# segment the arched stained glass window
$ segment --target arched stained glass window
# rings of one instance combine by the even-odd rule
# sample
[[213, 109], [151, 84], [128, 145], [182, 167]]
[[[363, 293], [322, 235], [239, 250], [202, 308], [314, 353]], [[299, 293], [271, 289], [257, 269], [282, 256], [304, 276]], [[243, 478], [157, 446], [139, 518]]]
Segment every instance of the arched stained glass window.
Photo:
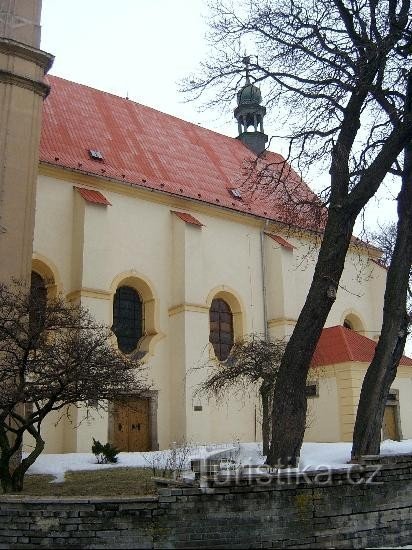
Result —
[[36, 272], [32, 271], [31, 276], [30, 299], [30, 304], [29, 321], [31, 332], [39, 332], [44, 323], [46, 306], [47, 304], [47, 290], [44, 279]]
[[217, 358], [221, 361], [226, 360], [230, 352], [234, 342], [233, 319], [233, 315], [229, 305], [223, 299], [213, 299], [210, 309], [210, 333], [209, 340], [212, 344]]
[[113, 306], [113, 327], [112, 329], [116, 336], [119, 349], [125, 353], [130, 353], [136, 349], [139, 341], [143, 334], [143, 303], [138, 293], [134, 288], [126, 286], [122, 286], [117, 289], [114, 299]]

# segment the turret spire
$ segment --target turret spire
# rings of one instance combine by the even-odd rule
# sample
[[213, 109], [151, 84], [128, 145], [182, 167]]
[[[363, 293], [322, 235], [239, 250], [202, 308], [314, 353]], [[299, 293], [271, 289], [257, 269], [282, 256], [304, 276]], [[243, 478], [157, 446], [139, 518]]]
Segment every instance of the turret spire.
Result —
[[[250, 82], [250, 56], [245, 56], [242, 61], [245, 65], [245, 85], [241, 88], [237, 94], [237, 103], [238, 105], [234, 111], [234, 115], [238, 123], [239, 139], [243, 143], [257, 155], [260, 155], [265, 149], [265, 145], [269, 137], [264, 132], [263, 123], [263, 119], [266, 113], [266, 108], [261, 105], [262, 101], [262, 96], [259, 88]], [[248, 131], [249, 126], [253, 126], [253, 131]]]

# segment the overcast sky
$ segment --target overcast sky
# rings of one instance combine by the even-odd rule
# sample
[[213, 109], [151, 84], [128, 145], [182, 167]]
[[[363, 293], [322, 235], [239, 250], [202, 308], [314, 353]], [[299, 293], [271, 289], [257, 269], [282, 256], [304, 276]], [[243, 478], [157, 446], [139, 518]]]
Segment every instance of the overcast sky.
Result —
[[[55, 55], [55, 63], [50, 73], [124, 97], [128, 95], [130, 99], [233, 137], [237, 136], [237, 125], [233, 117], [233, 110], [198, 112], [199, 105], [185, 102], [182, 94], [178, 92], [178, 81], [196, 71], [201, 60], [206, 58], [209, 48], [206, 42], [208, 8], [205, 0], [91, 0], [43, 0], [42, 25], [42, 48]], [[367, 216], [367, 226], [375, 226], [377, 221], [384, 222], [395, 216], [395, 192], [387, 192], [385, 199], [381, 191], [379, 200], [374, 200]], [[317, 176], [309, 174], [308, 183], [316, 190]], [[265, 130], [270, 136], [271, 131], [270, 124], [266, 123]], [[326, 173], [323, 179], [326, 185], [329, 179]], [[357, 233], [361, 232], [361, 223], [357, 224]], [[277, 146], [279, 153], [285, 152]], [[234, 97], [232, 109], [236, 105]]]
[[205, 0], [76, 0], [43, 0], [42, 25], [42, 48], [56, 56], [51, 73], [81, 83], [125, 97], [128, 93], [130, 99], [192, 122], [201, 124], [222, 133], [235, 136], [237, 127], [232, 113], [199, 113], [195, 105], [185, 103], [183, 95], [178, 92], [178, 81], [197, 69], [200, 60], [206, 56], [207, 50], [205, 35], [207, 28], [206, 20], [207, 8]]

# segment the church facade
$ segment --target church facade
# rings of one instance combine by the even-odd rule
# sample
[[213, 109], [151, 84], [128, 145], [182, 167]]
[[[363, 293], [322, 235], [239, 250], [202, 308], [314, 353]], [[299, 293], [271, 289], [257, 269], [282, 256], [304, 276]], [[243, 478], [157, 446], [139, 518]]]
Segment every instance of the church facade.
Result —
[[[46, 452], [90, 452], [92, 438], [111, 442], [127, 451], [167, 448], [173, 441], [216, 442], [261, 440], [259, 402], [253, 392], [242, 399], [233, 396], [221, 405], [195, 396], [195, 390], [206, 371], [199, 367], [212, 357], [225, 361], [234, 342], [254, 332], [274, 338], [286, 338], [292, 332], [310, 284], [316, 260], [316, 238], [307, 216], [303, 220], [288, 209], [281, 186], [272, 193], [257, 197], [245, 190], [247, 168], [266, 147], [260, 92], [248, 81], [237, 96], [238, 139], [226, 137], [130, 101], [55, 77], [48, 77], [51, 92], [44, 104], [37, 188], [32, 271], [39, 282], [45, 285], [50, 296], [60, 293], [89, 309], [97, 319], [114, 328], [114, 343], [125, 353], [138, 354], [146, 365], [153, 389], [144, 396], [133, 396], [133, 389], [118, 402], [97, 410], [91, 419], [82, 421], [84, 411], [73, 407], [69, 419], [50, 416], [45, 427]], [[375, 249], [355, 242], [349, 253], [341, 285], [314, 358], [309, 389], [309, 415], [306, 439], [312, 441], [351, 441], [361, 383], [380, 331], [386, 272]], [[404, 357], [385, 415], [384, 437], [412, 437], [412, 361]], [[310, 189], [291, 171], [295, 196], [311, 197]], [[275, 168], [282, 160], [277, 154], [263, 153], [264, 161]]]

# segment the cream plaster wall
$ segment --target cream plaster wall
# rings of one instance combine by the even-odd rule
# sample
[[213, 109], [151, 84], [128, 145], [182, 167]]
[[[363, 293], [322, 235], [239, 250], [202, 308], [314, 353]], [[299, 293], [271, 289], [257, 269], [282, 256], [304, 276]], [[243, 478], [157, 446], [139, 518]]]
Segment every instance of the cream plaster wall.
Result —
[[[235, 316], [236, 338], [251, 332], [264, 332], [263, 280], [261, 254], [261, 231], [269, 229], [262, 220], [184, 199], [146, 191], [61, 172], [58, 178], [45, 170], [39, 175], [34, 246], [36, 254], [53, 264], [63, 292], [73, 300], [79, 300], [102, 322], [112, 325], [112, 299], [117, 286], [123, 279], [141, 281], [151, 301], [145, 301], [146, 315], [151, 311], [152, 325], [147, 324], [150, 351], [145, 358], [154, 387], [158, 392], [158, 428], [160, 449], [183, 438], [193, 441], [228, 441], [238, 438], [244, 441], [253, 441], [256, 430], [255, 400], [231, 398], [225, 406], [202, 402], [203, 411], [194, 412], [193, 388], [206, 371], [193, 369], [201, 364], [205, 352], [210, 354], [208, 308], [215, 293], [221, 293], [238, 312]], [[274, 336], [287, 336], [292, 330], [312, 277], [315, 257], [309, 254], [309, 244], [301, 239], [286, 237], [296, 248], [291, 252], [264, 236], [264, 258], [267, 304], [266, 311], [270, 332]], [[356, 264], [348, 262], [337, 301], [328, 319], [328, 325], [341, 324], [345, 310], [356, 311], [364, 323], [366, 333], [378, 329], [381, 306], [381, 273], [366, 281], [367, 290], [356, 282]], [[321, 398], [314, 408], [316, 427], [312, 424], [307, 437], [325, 441], [339, 439], [335, 410], [340, 385], [329, 376], [320, 381]], [[58, 441], [64, 451], [89, 450], [92, 436], [107, 437], [107, 416], [89, 426], [85, 423], [74, 437], [65, 426], [62, 436], [54, 435], [50, 422], [46, 439]], [[97, 185], [113, 206], [106, 206], [87, 203], [72, 186], [86, 184], [90, 187]], [[203, 228], [187, 224], [170, 210], [189, 212], [203, 223]]]
[[316, 383], [318, 387], [318, 396], [309, 398], [308, 400], [307, 427], [305, 433], [305, 441], [318, 442], [333, 442], [340, 441], [340, 417], [337, 381], [334, 367], [324, 367], [313, 369], [310, 375], [310, 383]]

